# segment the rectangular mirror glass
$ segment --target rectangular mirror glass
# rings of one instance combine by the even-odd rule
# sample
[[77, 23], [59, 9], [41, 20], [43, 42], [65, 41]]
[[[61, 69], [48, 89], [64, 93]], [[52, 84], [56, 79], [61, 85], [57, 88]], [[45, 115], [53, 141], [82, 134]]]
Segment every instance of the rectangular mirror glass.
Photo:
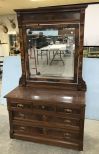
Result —
[[39, 26], [35, 28], [27, 28], [26, 32], [27, 36], [27, 41], [29, 68], [29, 72], [31, 79], [32, 77], [43, 78], [63, 78], [71, 80], [75, 79], [74, 78], [74, 68], [75, 50], [75, 27], [63, 26], [55, 26], [51, 25], [49, 26]]

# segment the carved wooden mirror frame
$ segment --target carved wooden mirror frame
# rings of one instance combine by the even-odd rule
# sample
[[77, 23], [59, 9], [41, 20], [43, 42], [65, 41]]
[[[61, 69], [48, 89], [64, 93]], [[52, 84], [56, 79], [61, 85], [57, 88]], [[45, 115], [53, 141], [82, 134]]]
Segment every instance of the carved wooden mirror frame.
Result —
[[[76, 90], [77, 89], [81, 90], [85, 90], [86, 88], [85, 82], [83, 81], [82, 76], [82, 69], [83, 51], [83, 47], [84, 29], [84, 25], [85, 9], [87, 6], [87, 4], [80, 4], [76, 5], [58, 6], [41, 8], [31, 9], [15, 10], [17, 13], [19, 30], [20, 38], [21, 55], [22, 69], [22, 76], [20, 79], [20, 85], [27, 86], [25, 85], [32, 86], [39, 86], [52, 87], [68, 89]], [[29, 75], [29, 65], [27, 56], [26, 35], [26, 28], [35, 25], [52, 24], [57, 24], [57, 23], [61, 24], [65, 24], [73, 26], [76, 28], [75, 43], [76, 43], [75, 47], [75, 51], [74, 70], [74, 78], [73, 80], [57, 79], [45, 79], [39, 78], [39, 80], [36, 78], [35, 77], [31, 79]]]

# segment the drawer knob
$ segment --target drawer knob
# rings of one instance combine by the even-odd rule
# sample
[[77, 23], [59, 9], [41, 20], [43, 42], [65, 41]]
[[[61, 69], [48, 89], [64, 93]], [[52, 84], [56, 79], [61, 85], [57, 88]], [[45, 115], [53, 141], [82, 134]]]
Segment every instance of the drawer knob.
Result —
[[66, 119], [65, 118], [64, 123], [69, 123], [70, 125], [71, 121], [71, 120]]
[[46, 134], [46, 128], [43, 128], [43, 134], [47, 135]]
[[26, 116], [22, 113], [19, 113], [19, 115], [22, 119], [23, 118]]
[[25, 106], [22, 104], [17, 104], [17, 107], [22, 108]]
[[45, 115], [42, 116], [43, 120], [47, 120], [47, 116]]
[[69, 133], [64, 133], [64, 137], [66, 138], [70, 138], [71, 136], [71, 134]]
[[65, 108], [64, 111], [68, 113], [72, 113], [72, 109], [69, 109]]
[[40, 107], [43, 109], [45, 109], [45, 106], [43, 105]]
[[22, 125], [20, 128], [21, 131], [24, 131], [25, 129], [24, 125], [23, 127]]

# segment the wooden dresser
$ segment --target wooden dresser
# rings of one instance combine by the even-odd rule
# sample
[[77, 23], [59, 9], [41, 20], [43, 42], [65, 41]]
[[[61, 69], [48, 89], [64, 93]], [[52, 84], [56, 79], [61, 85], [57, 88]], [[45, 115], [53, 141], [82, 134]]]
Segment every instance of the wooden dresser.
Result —
[[[15, 10], [17, 14], [19, 31], [20, 41], [20, 45], [22, 68], [22, 75], [19, 82], [19, 86], [7, 95], [6, 95], [9, 114], [10, 130], [10, 138], [21, 139], [41, 143], [59, 146], [72, 149], [83, 150], [84, 121], [85, 111], [85, 99], [86, 85], [82, 77], [83, 46], [84, 26], [84, 19], [86, 4], [80, 4], [78, 5], [56, 6], [50, 7], [31, 9]], [[36, 46], [38, 38], [40, 39], [41, 37], [46, 41], [42, 42], [42, 45], [46, 45], [45, 49], [43, 46], [38, 50], [37, 46]]]
[[83, 148], [83, 142], [84, 120], [84, 114], [85, 110], [84, 97], [84, 92], [80, 91], [79, 92], [75, 91], [53, 90], [29, 88], [30, 87], [17, 87], [17, 88], [7, 95], [7, 101], [9, 114], [10, 122], [10, 137], [13, 138], [25, 140], [32, 141], [60, 146], [82, 150]]

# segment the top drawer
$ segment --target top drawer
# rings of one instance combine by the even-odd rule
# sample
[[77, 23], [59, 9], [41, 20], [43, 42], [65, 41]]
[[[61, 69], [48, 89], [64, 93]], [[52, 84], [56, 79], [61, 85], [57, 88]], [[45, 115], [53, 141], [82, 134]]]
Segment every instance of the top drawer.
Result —
[[71, 104], [71, 107], [69, 104], [69, 107], [67, 103], [67, 105], [65, 104], [66, 105], [62, 104], [64, 105], [60, 104], [61, 105], [56, 104], [52, 103], [54, 104], [50, 104], [45, 102], [36, 102], [21, 100], [16, 100], [12, 99], [8, 101], [8, 108], [10, 109], [14, 109], [19, 110], [19, 109], [23, 110], [24, 109], [28, 110], [28, 109], [32, 111], [45, 113], [46, 112], [59, 114], [70, 115], [74, 116], [72, 115], [77, 115], [77, 116], [81, 114], [81, 107], [76, 106], [75, 104], [74, 108]]
[[15, 109], [32, 109], [32, 102], [31, 101], [19, 100], [15, 100], [13, 99], [12, 101], [12, 99], [8, 101], [8, 108]]
[[76, 108], [78, 107], [73, 108], [71, 105], [71, 107], [65, 106], [57, 106], [56, 108], [56, 112], [62, 113], [70, 115], [70, 114], [79, 115], [80, 115], [81, 111], [81, 108]]

